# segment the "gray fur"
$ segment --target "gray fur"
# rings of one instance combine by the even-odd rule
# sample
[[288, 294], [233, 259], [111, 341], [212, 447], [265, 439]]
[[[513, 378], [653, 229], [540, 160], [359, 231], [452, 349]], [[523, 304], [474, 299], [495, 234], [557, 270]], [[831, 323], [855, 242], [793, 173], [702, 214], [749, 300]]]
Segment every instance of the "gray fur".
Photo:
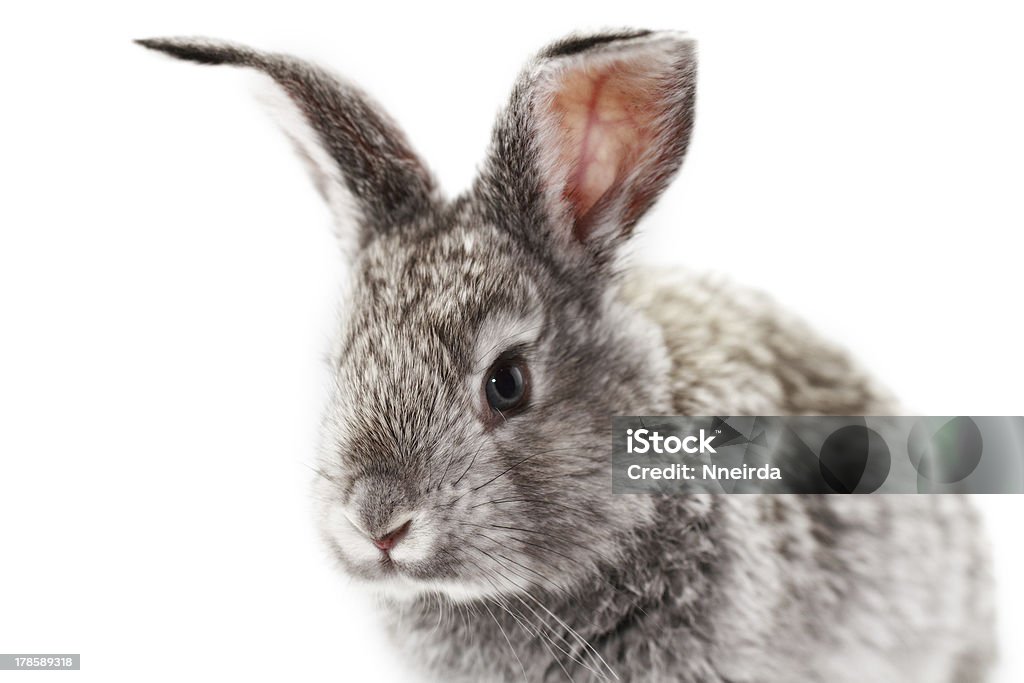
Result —
[[[992, 657], [992, 606], [985, 543], [969, 500], [955, 496], [612, 496], [609, 487], [609, 417], [614, 414], [893, 414], [900, 408], [840, 351], [773, 306], [765, 297], [709, 278], [624, 269], [619, 248], [680, 165], [689, 138], [695, 88], [693, 42], [679, 35], [633, 31], [568, 38], [546, 49], [525, 69], [496, 127], [492, 150], [473, 189], [447, 203], [391, 121], [358, 90], [300, 61], [200, 39], [143, 40], [143, 45], [189, 60], [262, 69], [283, 86], [328, 156], [316, 176], [352, 203], [352, 224], [339, 227], [359, 234], [331, 372], [336, 386], [325, 416], [316, 492], [325, 542], [345, 572], [381, 592], [382, 611], [402, 649], [439, 680], [822, 681], [980, 681]], [[635, 139], [620, 127], [622, 155], [610, 185], [551, 151], [571, 125], [547, 110], [563, 85], [592, 70], [636, 97], [653, 97], [637, 115], [650, 125]], [[488, 413], [481, 390], [484, 371], [509, 344], [519, 347], [530, 368], [533, 394], [527, 410], [507, 418]], [[377, 556], [368, 539], [412, 519], [391, 563]], [[603, 192], [595, 199], [566, 182]]]

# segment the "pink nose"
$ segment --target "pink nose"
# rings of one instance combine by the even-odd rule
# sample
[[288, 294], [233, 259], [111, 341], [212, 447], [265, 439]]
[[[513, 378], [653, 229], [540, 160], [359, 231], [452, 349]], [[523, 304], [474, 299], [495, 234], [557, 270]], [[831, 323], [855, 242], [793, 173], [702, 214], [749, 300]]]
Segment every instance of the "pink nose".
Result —
[[386, 553], [391, 549], [406, 535], [411, 524], [411, 519], [396, 529], [379, 538], [371, 540], [375, 546]]

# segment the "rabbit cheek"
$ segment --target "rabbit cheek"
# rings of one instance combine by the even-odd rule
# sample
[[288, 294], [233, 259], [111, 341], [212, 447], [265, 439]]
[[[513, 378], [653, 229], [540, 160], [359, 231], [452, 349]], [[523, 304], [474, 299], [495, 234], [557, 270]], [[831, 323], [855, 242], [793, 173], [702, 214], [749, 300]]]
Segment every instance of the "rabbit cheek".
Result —
[[352, 565], [372, 565], [378, 562], [380, 558], [380, 553], [373, 545], [371, 540], [351, 522], [342, 504], [336, 503], [327, 510], [324, 522], [324, 531], [330, 545], [336, 549], [350, 571]]

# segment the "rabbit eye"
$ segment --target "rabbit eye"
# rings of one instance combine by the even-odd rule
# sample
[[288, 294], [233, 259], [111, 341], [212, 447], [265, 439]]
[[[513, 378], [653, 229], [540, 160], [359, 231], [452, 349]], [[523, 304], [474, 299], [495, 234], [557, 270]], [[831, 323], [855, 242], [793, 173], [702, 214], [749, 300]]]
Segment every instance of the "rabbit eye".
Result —
[[494, 410], [504, 414], [521, 407], [525, 404], [528, 394], [528, 374], [524, 363], [514, 359], [499, 359], [491, 368], [485, 378], [485, 396], [490, 407]]

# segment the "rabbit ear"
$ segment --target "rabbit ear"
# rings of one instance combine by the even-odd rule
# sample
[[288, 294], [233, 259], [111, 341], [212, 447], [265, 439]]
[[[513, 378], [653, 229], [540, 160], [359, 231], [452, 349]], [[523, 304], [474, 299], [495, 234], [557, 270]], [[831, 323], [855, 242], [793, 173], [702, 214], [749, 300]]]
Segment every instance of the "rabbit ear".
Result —
[[631, 233], [636, 223], [652, 205], [681, 165], [692, 127], [696, 76], [695, 42], [679, 33], [637, 31], [569, 38], [549, 46], [523, 74], [496, 129], [491, 156], [481, 176], [481, 190], [492, 195], [493, 205], [512, 204], [517, 214], [534, 218], [512, 228], [525, 233], [543, 224], [562, 242], [582, 243], [593, 254], [603, 254]]
[[318, 189], [327, 201], [342, 234], [351, 234], [356, 222], [361, 230], [357, 237], [359, 245], [371, 240], [374, 233], [407, 224], [428, 213], [440, 201], [436, 184], [430, 173], [411, 148], [403, 134], [385, 113], [360, 90], [312, 64], [284, 55], [262, 53], [230, 43], [193, 38], [161, 38], [135, 41], [144, 46], [182, 59], [205, 64], [222, 64], [250, 67], [268, 75], [286, 97], [279, 98], [288, 105], [282, 111], [281, 124], [308, 165]]

